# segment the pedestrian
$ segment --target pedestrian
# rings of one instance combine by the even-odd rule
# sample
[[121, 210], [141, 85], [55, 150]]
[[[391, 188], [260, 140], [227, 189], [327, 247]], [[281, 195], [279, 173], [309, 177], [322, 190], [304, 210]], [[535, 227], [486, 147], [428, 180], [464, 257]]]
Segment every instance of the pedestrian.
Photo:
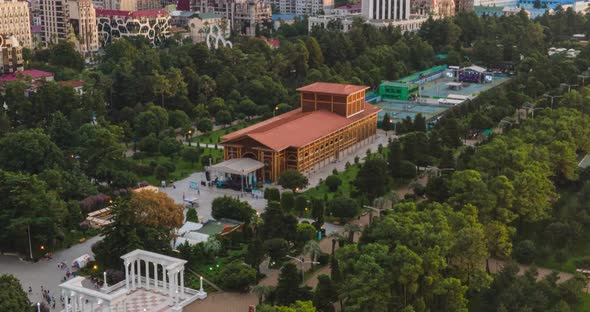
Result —
[[33, 287], [29, 286], [28, 291], [29, 294], [32, 294], [32, 288]]

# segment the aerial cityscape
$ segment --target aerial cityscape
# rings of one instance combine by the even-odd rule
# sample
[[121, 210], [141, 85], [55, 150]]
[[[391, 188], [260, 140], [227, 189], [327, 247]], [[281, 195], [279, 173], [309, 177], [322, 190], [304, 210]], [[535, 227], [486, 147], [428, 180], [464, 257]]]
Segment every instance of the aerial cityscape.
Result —
[[0, 312], [522, 312], [590, 312], [590, 1], [553, 0], [0, 0]]

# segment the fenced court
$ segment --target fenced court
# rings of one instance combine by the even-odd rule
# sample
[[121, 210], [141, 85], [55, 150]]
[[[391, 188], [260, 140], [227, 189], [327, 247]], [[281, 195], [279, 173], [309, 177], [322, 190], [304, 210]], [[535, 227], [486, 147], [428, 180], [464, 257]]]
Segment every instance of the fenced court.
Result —
[[379, 114], [379, 125], [385, 113], [388, 113], [393, 122], [396, 123], [407, 117], [414, 119], [419, 112], [425, 117], [427, 121], [432, 121], [449, 109], [460, 103], [466, 99], [472, 99], [476, 97], [481, 93], [491, 89], [509, 80], [509, 77], [501, 75], [494, 75], [491, 80], [483, 84], [463, 82], [460, 87], [455, 86], [449, 87], [448, 83], [456, 83], [453, 78], [443, 77], [422, 83], [418, 95], [419, 101], [414, 100], [408, 101], [384, 99], [378, 96], [370, 97], [374, 104], [383, 110]]
[[453, 106], [445, 105], [424, 103], [420, 103], [411, 101], [403, 101], [387, 100], [376, 103], [376, 106], [380, 107], [382, 110], [379, 114], [379, 123], [387, 112], [393, 121], [394, 122], [398, 122], [407, 117], [414, 119], [417, 114], [420, 113], [428, 120], [432, 119]]
[[495, 87], [510, 79], [509, 77], [498, 75], [493, 75], [492, 80], [483, 84], [477, 83], [463, 83], [461, 88], [452, 90], [448, 88], [447, 83], [453, 82], [453, 78], [442, 78], [427, 82], [421, 85], [420, 95], [421, 97], [438, 98], [445, 98], [449, 96], [449, 94], [456, 94], [468, 96], [472, 98], [483, 92]]

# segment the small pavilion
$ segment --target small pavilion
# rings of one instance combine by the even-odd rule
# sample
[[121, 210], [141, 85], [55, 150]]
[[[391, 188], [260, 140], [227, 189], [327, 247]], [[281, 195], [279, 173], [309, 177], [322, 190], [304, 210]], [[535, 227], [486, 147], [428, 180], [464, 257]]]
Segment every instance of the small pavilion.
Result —
[[208, 170], [215, 177], [222, 180], [229, 179], [236, 176], [239, 177], [242, 189], [249, 189], [256, 184], [257, 180], [256, 171], [264, 167], [264, 163], [250, 158], [233, 158], [214, 165], [209, 167]]
[[[184, 266], [187, 261], [151, 252], [137, 249], [120, 257], [124, 260], [125, 274], [125, 280], [110, 286], [105, 283], [102, 288], [98, 289], [87, 279], [79, 276], [62, 283], [60, 287], [65, 298], [65, 312], [139, 312], [143, 311], [174, 312], [182, 311], [184, 307], [198, 299], [205, 299], [207, 295], [203, 288], [203, 281], [201, 277], [200, 289], [196, 290], [185, 287], [184, 282]], [[104, 275], [106, 280], [106, 271]]]

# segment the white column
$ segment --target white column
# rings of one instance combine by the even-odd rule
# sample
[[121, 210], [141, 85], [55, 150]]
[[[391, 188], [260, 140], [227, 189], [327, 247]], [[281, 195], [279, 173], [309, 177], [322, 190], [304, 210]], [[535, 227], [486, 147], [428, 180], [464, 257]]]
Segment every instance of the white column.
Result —
[[167, 272], [168, 274], [169, 284], [168, 291], [169, 297], [171, 301], [171, 305], [173, 302], [173, 283], [172, 285], [173, 275], [172, 277], [173, 273], [171, 272]]
[[64, 298], [65, 306], [65, 312], [70, 312], [69, 295], [68, 296], [64, 290], [62, 290], [62, 294]]
[[168, 273], [166, 268], [162, 265], [163, 268], [162, 273], [162, 277], [163, 287], [162, 287], [164, 294], [167, 290], [167, 284], [166, 280], [167, 274]]
[[174, 274], [174, 286], [175, 290], [174, 297], [174, 301], [175, 305], [177, 305], [179, 300], [179, 283], [178, 285], [179, 280], [178, 275], [179, 275], [179, 271], [176, 271]]
[[71, 292], [71, 293], [68, 297], [68, 298], [70, 302], [70, 306], [72, 309], [72, 311], [76, 312], [77, 310], [77, 300], [75, 292]]
[[158, 273], [157, 266], [158, 264], [154, 262], [153, 264], [154, 274], [154, 290], [158, 291]]
[[381, 18], [380, 17], [381, 4], [381, 0], [376, 0], [376, 9], [375, 14], [376, 14], [374, 18], [377, 19]]
[[139, 258], [137, 261], [137, 278], [138, 288], [140, 288], [142, 287], [142, 283], [141, 276], [142, 278], [141, 269], [141, 261]]
[[181, 294], [184, 294], [185, 290], [184, 285], [184, 268], [183, 268], [180, 273], [180, 280]]
[[[391, 19], [392, 13], [392, 0], [387, 0], [388, 2], [388, 8], [386, 13], [386, 17], [387, 19]], [[395, 3], [395, 0], [394, 1]]]
[[130, 264], [130, 271], [132, 287], [132, 290], [135, 290], [136, 288], [135, 271], [135, 265], [136, 263], [134, 259]]
[[394, 8], [393, 13], [393, 18], [394, 20], [398, 20], [397, 11], [397, 5], [399, 0], [393, 0], [394, 5], [393, 8]]
[[94, 309], [94, 301], [92, 301], [94, 300], [90, 301], [90, 311], [92, 312], [96, 311]]
[[150, 273], [149, 266], [149, 261], [145, 261], [145, 269], [146, 285], [146, 289], [149, 290], [150, 288], [150, 281], [149, 277]]
[[129, 272], [129, 264], [126, 260], [125, 263], [125, 276], [126, 290], [129, 291], [129, 277], [130, 279]]

